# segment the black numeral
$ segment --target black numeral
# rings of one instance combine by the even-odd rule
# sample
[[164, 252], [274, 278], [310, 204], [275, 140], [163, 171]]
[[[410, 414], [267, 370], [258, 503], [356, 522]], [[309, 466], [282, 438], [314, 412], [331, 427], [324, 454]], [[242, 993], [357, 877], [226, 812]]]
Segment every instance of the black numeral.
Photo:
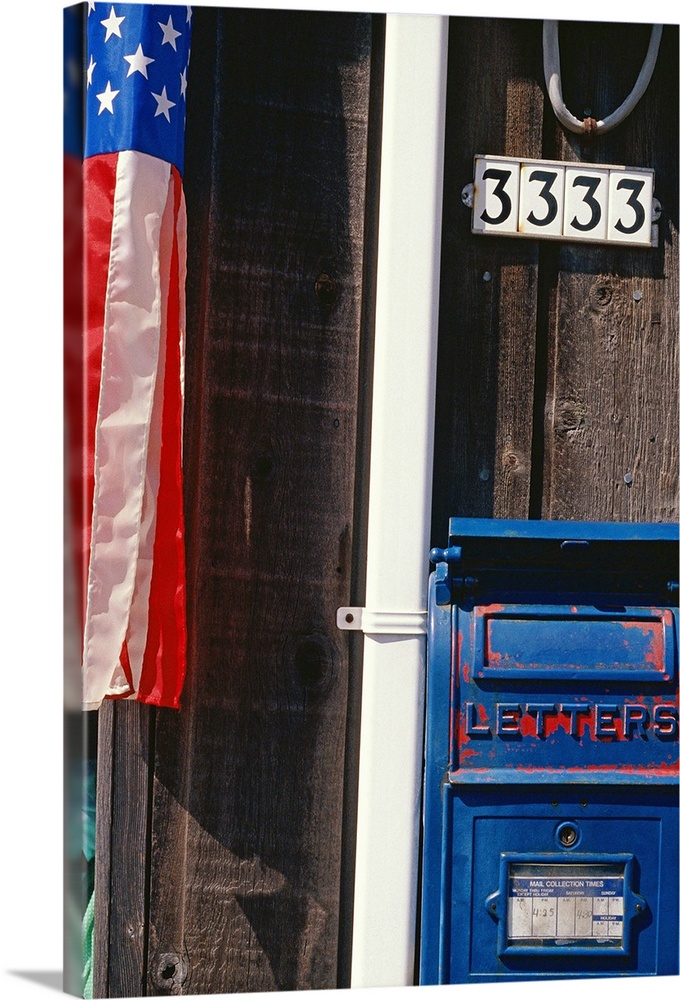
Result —
[[552, 186], [557, 178], [557, 174], [551, 171], [533, 170], [529, 178], [529, 182], [535, 180], [543, 183], [543, 187], [538, 196], [543, 199], [547, 206], [547, 212], [543, 218], [539, 218], [535, 216], [533, 210], [527, 215], [527, 220], [534, 225], [541, 226], [547, 226], [556, 218], [558, 211], [558, 203], [551, 191]]
[[633, 234], [639, 231], [644, 224], [645, 218], [645, 213], [642, 204], [639, 202], [638, 197], [644, 186], [644, 181], [628, 178], [622, 178], [617, 185], [617, 190], [630, 190], [631, 194], [627, 201], [627, 205], [633, 208], [635, 215], [635, 221], [629, 226], [625, 226], [619, 218], [614, 228], [620, 232], [626, 234]]
[[490, 216], [485, 209], [481, 214], [481, 219], [488, 224], [493, 225], [497, 225], [502, 223], [510, 217], [512, 206], [510, 197], [505, 190], [505, 186], [511, 176], [511, 170], [488, 168], [482, 176], [483, 180], [489, 179], [498, 181], [492, 193], [492, 194], [499, 199], [501, 206], [499, 214], [494, 217]]
[[588, 232], [595, 228], [601, 220], [601, 206], [594, 196], [597, 189], [601, 181], [601, 177], [588, 177], [578, 175], [573, 182], [573, 187], [586, 187], [586, 192], [583, 196], [583, 203], [589, 207], [591, 212], [590, 218], [587, 222], [581, 223], [575, 215], [570, 226], [582, 232]]

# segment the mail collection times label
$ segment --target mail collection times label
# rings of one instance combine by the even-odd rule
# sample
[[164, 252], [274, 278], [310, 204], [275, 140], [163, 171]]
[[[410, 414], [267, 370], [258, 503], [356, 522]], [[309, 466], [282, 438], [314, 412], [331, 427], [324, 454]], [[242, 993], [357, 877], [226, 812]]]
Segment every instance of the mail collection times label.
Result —
[[508, 882], [508, 939], [519, 941], [529, 939], [552, 939], [609, 942], [623, 938], [624, 900], [624, 874], [587, 876], [562, 874], [558, 875], [540, 875], [514, 874], [510, 872]]

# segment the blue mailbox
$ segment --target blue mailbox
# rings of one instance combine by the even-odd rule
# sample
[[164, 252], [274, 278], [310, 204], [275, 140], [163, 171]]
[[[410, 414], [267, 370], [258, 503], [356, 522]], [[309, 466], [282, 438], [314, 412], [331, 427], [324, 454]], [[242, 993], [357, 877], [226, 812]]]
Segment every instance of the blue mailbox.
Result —
[[433, 549], [429, 604], [420, 982], [426, 984], [678, 973], [678, 722], [677, 659], [678, 529], [676, 525], [453, 519], [447, 549]]

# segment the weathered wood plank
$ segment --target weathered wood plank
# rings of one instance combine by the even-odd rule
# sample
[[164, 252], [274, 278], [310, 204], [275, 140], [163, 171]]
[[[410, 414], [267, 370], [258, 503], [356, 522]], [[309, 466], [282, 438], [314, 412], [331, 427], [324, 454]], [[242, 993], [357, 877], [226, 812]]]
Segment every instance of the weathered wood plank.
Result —
[[114, 706], [112, 702], [102, 704], [98, 714], [98, 743], [100, 750], [98, 755], [97, 768], [96, 830], [95, 841], [95, 910], [93, 952], [93, 991], [95, 997], [107, 997], [110, 959], [109, 934], [111, 874], [111, 816], [113, 785], [113, 776], [111, 767], [113, 740], [113, 720]]
[[105, 702], [99, 710], [100, 717], [95, 881], [94, 996], [130, 997], [143, 996], [146, 966], [148, 844], [148, 812], [150, 801], [150, 730], [154, 710], [135, 702]]
[[541, 156], [542, 111], [540, 22], [451, 17], [446, 146], [433, 515], [433, 538], [440, 544], [450, 515], [528, 517], [531, 472], [532, 422], [539, 251], [535, 243], [504, 238], [473, 236], [470, 232], [470, 210], [461, 203], [461, 191], [472, 179], [474, 154]]
[[[656, 168], [656, 195], [663, 206], [658, 247], [653, 249], [565, 246], [560, 248], [550, 338], [550, 379], [547, 393], [543, 517], [623, 520], [674, 520], [678, 514], [678, 400], [677, 387], [678, 307], [677, 86], [669, 87], [669, 80], [678, 81], [677, 27], [666, 27], [650, 88], [630, 118], [611, 133], [586, 141], [555, 128], [557, 157]], [[591, 24], [565, 26], [560, 35], [566, 104], [580, 117], [587, 108], [600, 118], [616, 108], [632, 86], [647, 48], [649, 26]]]
[[185, 179], [190, 223], [190, 290], [187, 355], [187, 460], [194, 470], [188, 494], [189, 545], [190, 667], [181, 713], [158, 713], [153, 817], [148, 992], [153, 995], [336, 986], [348, 643], [335, 626], [335, 609], [348, 601], [351, 562], [371, 21], [367, 15], [196, 9], [194, 13], [194, 49], [201, 31], [217, 39], [214, 67], [214, 118], [205, 124], [211, 172], [192, 177], [188, 161]]

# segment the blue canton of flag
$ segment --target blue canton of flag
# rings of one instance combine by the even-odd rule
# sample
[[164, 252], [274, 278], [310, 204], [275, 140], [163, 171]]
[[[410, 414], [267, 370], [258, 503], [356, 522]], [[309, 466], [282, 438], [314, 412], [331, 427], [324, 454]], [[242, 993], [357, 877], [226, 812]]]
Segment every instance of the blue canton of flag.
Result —
[[149, 4], [110, 4], [88, 0], [88, 35], [85, 157], [129, 149], [147, 153], [171, 163], [182, 173], [183, 169], [187, 77], [190, 51], [192, 7]]

